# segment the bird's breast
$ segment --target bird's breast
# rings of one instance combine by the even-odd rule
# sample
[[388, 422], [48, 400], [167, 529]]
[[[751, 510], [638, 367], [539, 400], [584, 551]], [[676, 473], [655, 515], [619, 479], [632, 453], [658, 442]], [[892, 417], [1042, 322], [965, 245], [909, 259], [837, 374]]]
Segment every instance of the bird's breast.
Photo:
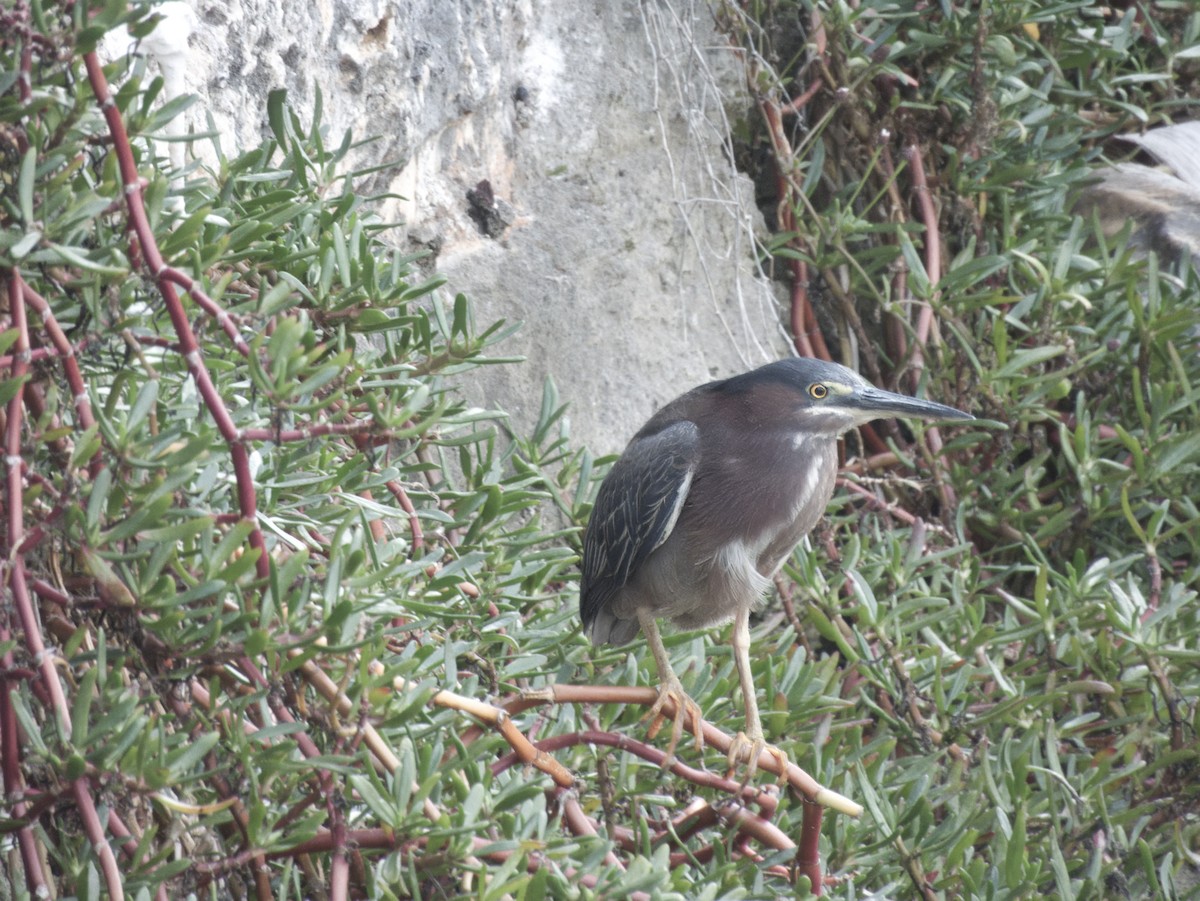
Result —
[[835, 442], [812, 439], [808, 434], [779, 431], [768, 434], [746, 434], [736, 452], [702, 461], [694, 483], [693, 508], [685, 512], [688, 530], [694, 541], [707, 545], [707, 553], [697, 556], [715, 560], [723, 571], [742, 571], [746, 562], [759, 576], [770, 577], [822, 515], [833, 490], [837, 464]]

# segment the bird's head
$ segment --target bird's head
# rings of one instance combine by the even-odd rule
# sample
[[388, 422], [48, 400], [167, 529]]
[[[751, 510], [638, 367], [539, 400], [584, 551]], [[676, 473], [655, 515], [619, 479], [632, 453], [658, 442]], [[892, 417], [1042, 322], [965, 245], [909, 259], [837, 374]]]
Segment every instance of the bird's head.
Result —
[[736, 392], [745, 391], [773, 407], [776, 415], [783, 414], [805, 433], [835, 437], [850, 429], [875, 419], [894, 417], [934, 420], [957, 420], [974, 419], [972, 415], [942, 404], [879, 389], [855, 372], [839, 364], [808, 358], [791, 358], [772, 363], [728, 381], [727, 387]]

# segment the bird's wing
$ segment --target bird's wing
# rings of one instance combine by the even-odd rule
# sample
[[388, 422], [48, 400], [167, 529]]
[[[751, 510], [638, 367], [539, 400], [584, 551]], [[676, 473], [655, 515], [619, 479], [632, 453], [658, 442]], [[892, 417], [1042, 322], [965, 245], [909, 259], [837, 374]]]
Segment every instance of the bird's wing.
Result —
[[699, 458], [699, 436], [696, 424], [689, 421], [678, 421], [653, 434], [635, 439], [609, 472], [598, 493], [584, 537], [583, 570], [580, 599], [581, 617], [586, 630], [653, 551], [661, 545], [672, 532], [686, 499]]

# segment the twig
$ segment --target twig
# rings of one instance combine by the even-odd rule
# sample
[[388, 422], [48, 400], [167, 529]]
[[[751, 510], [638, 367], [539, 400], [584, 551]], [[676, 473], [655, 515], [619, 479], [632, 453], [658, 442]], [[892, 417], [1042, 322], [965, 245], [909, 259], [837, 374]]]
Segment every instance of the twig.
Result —
[[906, 510], [888, 502], [880, 500], [876, 495], [850, 479], [837, 478], [837, 485], [846, 489], [864, 498], [874, 507], [911, 526], [916, 524], [918, 518]]
[[801, 838], [796, 857], [796, 865], [800, 874], [808, 876], [813, 894], [818, 896], [822, 894], [823, 882], [820, 864], [819, 839], [823, 815], [823, 807], [806, 801], [802, 823]]
[[[598, 831], [590, 818], [586, 816], [575, 794], [564, 788], [560, 788], [555, 791], [559, 798], [564, 820], [573, 835], [579, 836], [583, 835], [594, 837], [599, 835]], [[627, 868], [611, 849], [605, 855], [605, 863], [623, 871]]]
[[[544, 703], [629, 703], [651, 706], [659, 699], [656, 689], [639, 687], [554, 685], [548, 688], [528, 691], [522, 695], [519, 704], [523, 707]], [[810, 775], [794, 764], [789, 763], [786, 772], [787, 781], [799, 792], [810, 800], [851, 816], [861, 816], [861, 806], [840, 794], [817, 783]], [[704, 743], [726, 754], [735, 738], [707, 721], [702, 722], [702, 735]], [[759, 769], [781, 775], [779, 759], [764, 749], [757, 764]], [[673, 702], [668, 697], [662, 711], [668, 720], [675, 714]]]
[[238, 319], [218, 305], [193, 279], [174, 267], [164, 266], [159, 273], [160, 278], [171, 282], [183, 288], [204, 311], [214, 318], [242, 356], [249, 357], [250, 349], [246, 341], [241, 337]]
[[48, 302], [28, 285], [18, 272], [15, 277], [20, 280], [21, 287], [25, 298], [41, 318], [43, 326], [59, 356], [63, 359], [63, 369], [73, 397], [73, 401], [80, 428], [88, 430], [95, 422], [86, 387], [79, 367], [74, 348], [58, 323]]
[[91, 51], [82, 55], [90, 83], [107, 123], [123, 184], [130, 223], [144, 264], [154, 278], [179, 340], [179, 349], [208, 411], [228, 446], [235, 477], [239, 508], [245, 521], [251, 524], [248, 544], [259, 553], [255, 564], [257, 576], [265, 582], [269, 578], [270, 568], [264, 537], [257, 520], [257, 501], [247, 447], [239, 438], [237, 428], [207, 369], [192, 327], [176, 290], [176, 271], [167, 266], [161, 255], [145, 209], [141, 184], [123, 119], [112, 97], [97, 52]]
[[[110, 808], [107, 823], [109, 831], [118, 839], [120, 848], [136, 866], [140, 861], [138, 851], [139, 845], [138, 841], [115, 811]], [[156, 889], [154, 896], [157, 901], [169, 901], [165, 883], [160, 883]]]
[[314, 424], [300, 428], [288, 429], [256, 428], [241, 429], [236, 432], [240, 441], [263, 441], [286, 442], [304, 441], [329, 435], [357, 435], [370, 432], [374, 437], [385, 438], [390, 437], [390, 430], [378, 430], [375, 424], [368, 420], [358, 420], [351, 422], [338, 423], [324, 422]]
[[[38, 617], [34, 608], [26, 574], [24, 554], [19, 552], [24, 536], [24, 502], [22, 472], [21, 437], [24, 394], [24, 378], [28, 370], [30, 349], [23, 282], [15, 268], [9, 278], [9, 303], [13, 326], [17, 333], [12, 379], [19, 383], [7, 406], [4, 437], [5, 455], [7, 518], [7, 540], [11, 553], [7, 572], [12, 601], [25, 638], [25, 644], [37, 668], [57, 721], [60, 735], [66, 741], [73, 731], [70, 708], [55, 666], [56, 654], [45, 646]], [[106, 838], [87, 778], [82, 776], [71, 780], [70, 787], [84, 831], [91, 842], [111, 898], [120, 900], [124, 897], [120, 873], [114, 853]], [[40, 894], [45, 892], [40, 863], [30, 860], [27, 852], [34, 849], [22, 847], [27, 883], [34, 883]], [[19, 753], [19, 743], [4, 749], [6, 759]], [[5, 690], [5, 704], [10, 703]]]
[[[599, 729], [587, 730], [563, 734], [540, 740], [535, 745], [543, 752], [552, 752], [583, 744], [607, 746], [629, 753], [661, 768], [668, 758], [665, 752], [624, 735]], [[762, 817], [773, 817], [778, 803], [774, 795], [713, 772], [688, 766], [674, 756], [668, 769], [672, 773], [698, 786], [721, 791], [758, 806]], [[520, 758], [514, 752], [496, 760], [491, 768], [494, 775], [511, 767]]]
[[[457, 710], [469, 714], [494, 729], [502, 735], [522, 762], [533, 766], [545, 773], [560, 787], [566, 788], [574, 785], [574, 778], [556, 759], [540, 750], [519, 730], [504, 707], [494, 705], [445, 690], [436, 693], [430, 701], [433, 705]], [[396, 678], [392, 686], [398, 691], [407, 691], [411, 687], [404, 679]]]

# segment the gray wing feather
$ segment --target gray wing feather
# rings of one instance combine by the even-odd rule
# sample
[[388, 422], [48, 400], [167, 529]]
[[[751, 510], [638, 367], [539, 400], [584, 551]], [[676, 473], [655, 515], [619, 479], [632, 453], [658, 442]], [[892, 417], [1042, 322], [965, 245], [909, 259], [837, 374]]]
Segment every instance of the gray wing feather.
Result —
[[[649, 436], [635, 438], [606, 477], [598, 493], [584, 537], [583, 570], [580, 599], [581, 617], [586, 631], [592, 632], [592, 625], [603, 613], [612, 618], [608, 608], [618, 591], [627, 584], [649, 555], [669, 537], [683, 508], [699, 457], [698, 427], [690, 421], [678, 421]], [[612, 640], [631, 639], [637, 630], [636, 622], [631, 627], [609, 632]]]

